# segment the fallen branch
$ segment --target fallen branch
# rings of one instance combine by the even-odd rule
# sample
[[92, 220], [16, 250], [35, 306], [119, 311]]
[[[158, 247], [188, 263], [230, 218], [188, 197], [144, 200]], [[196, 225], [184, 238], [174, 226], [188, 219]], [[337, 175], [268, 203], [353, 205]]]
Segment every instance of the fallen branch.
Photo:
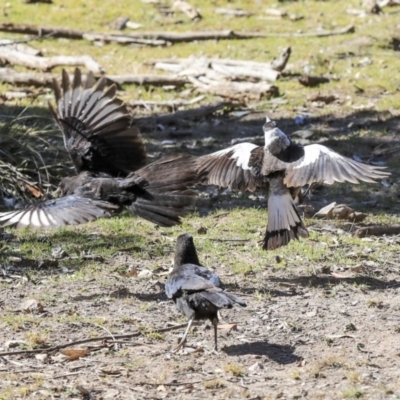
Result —
[[97, 42], [112, 43], [117, 43], [126, 45], [131, 44], [146, 46], [167, 46], [171, 44], [171, 43], [165, 40], [157, 39], [148, 39], [132, 37], [125, 35], [108, 34], [94, 33], [84, 33], [82, 38], [92, 42], [97, 41]]
[[379, 226], [369, 226], [371, 227], [366, 227], [360, 228], [353, 232], [353, 236], [360, 238], [368, 236], [373, 236], [392, 235], [396, 235], [400, 234], [400, 226], [389, 226], [385, 227]]
[[192, 77], [189, 77], [189, 79], [200, 93], [207, 93], [235, 100], [241, 100], [245, 99], [252, 100], [259, 100], [266, 97], [267, 98], [279, 94], [279, 90], [276, 86], [260, 82], [256, 83], [246, 82], [236, 82], [211, 80], [201, 76], [199, 80]]
[[[7, 356], [26, 354], [47, 353], [56, 351], [61, 349], [86, 343], [102, 341], [109, 340], [110, 338], [115, 339], [129, 338], [138, 337], [147, 332], [143, 331], [138, 331], [130, 334], [106, 336], [94, 338], [90, 338], [74, 341], [50, 347], [31, 350], [25, 350], [9, 352], [4, 352], [0, 353], [0, 357]], [[179, 329], [183, 328], [187, 326], [186, 322], [185, 324], [182, 324], [164, 328], [154, 329], [150, 331], [156, 333], [161, 333]]]
[[[0, 68], [0, 81], [7, 83], [18, 85], [26, 85], [38, 87], [46, 86], [51, 87], [53, 79], [59, 79], [59, 74], [30, 72], [18, 72], [9, 68]], [[174, 77], [162, 75], [105, 75], [107, 79], [120, 85], [125, 84], [150, 85], [158, 86], [167, 85], [182, 86], [189, 82], [188, 80], [182, 77]]]
[[28, 68], [48, 71], [59, 66], [84, 66], [89, 70], [96, 74], [103, 72], [103, 71], [99, 64], [90, 56], [85, 55], [81, 56], [66, 56], [40, 57], [35, 55], [27, 54], [23, 52], [5, 47], [0, 47], [0, 59], [3, 63], [7, 63], [13, 65], [20, 65]]
[[[275, 37], [322, 37], [340, 35], [356, 32], [354, 26], [351, 25], [346, 27], [328, 31], [323, 30], [315, 32], [293, 33], [272, 33], [250, 32], [237, 32], [230, 30], [221, 31], [189, 32], [141, 32], [124, 35], [104, 35], [100, 33], [90, 33], [98, 37], [103, 36], [121, 38], [121, 37], [141, 39], [163, 40], [173, 43], [209, 40], [242, 39], [264, 38]], [[29, 34], [59, 38], [80, 39], [84, 39], [84, 35], [89, 34], [89, 32], [64, 28], [56, 27], [37, 26], [24, 24], [0, 23], [0, 31], [16, 33]]]
[[234, 79], [241, 76], [252, 77], [269, 81], [273, 82], [276, 81], [280, 74], [279, 72], [272, 69], [250, 69], [246, 67], [241, 67], [225, 65], [217, 63], [212, 63], [211, 68], [215, 71], [221, 74]]
[[172, 5], [172, 9], [177, 9], [179, 10], [192, 20], [195, 21], [202, 19], [202, 17], [198, 10], [189, 3], [183, 0], [175, 0]]
[[274, 82], [279, 77], [280, 73], [285, 67], [291, 55], [291, 48], [287, 46], [278, 58], [270, 63], [265, 63], [241, 60], [223, 59], [209, 59], [205, 57], [195, 58], [197, 57], [191, 57], [184, 59], [172, 59], [152, 60], [147, 62], [148, 65], [154, 65], [155, 68], [171, 72], [181, 76], [198, 78], [199, 76], [204, 75], [215, 80], [220, 80], [227, 77], [231, 80], [238, 80], [244, 77], [250, 77]]
[[217, 111], [223, 108], [228, 106], [232, 106], [232, 102], [221, 102], [214, 104], [192, 109], [179, 111], [172, 113], [156, 116], [140, 118], [135, 119], [135, 123], [140, 126], [148, 126], [152, 122], [168, 124], [169, 123], [176, 123], [180, 120], [192, 120], [206, 116], [212, 114]]
[[182, 86], [190, 82], [183, 77], [179, 77], [163, 75], [106, 75], [107, 78], [112, 81], [121, 85], [124, 84], [150, 85], [158, 86], [169, 85], [178, 86]]
[[236, 17], [248, 17], [253, 15], [253, 14], [247, 11], [241, 9], [223, 8], [217, 8], [213, 11], [218, 14]]
[[2, 46], [3, 47], [21, 52], [27, 54], [34, 56], [38, 56], [43, 55], [41, 51], [34, 48], [34, 47], [26, 45], [30, 40], [17, 41], [13, 41], [5, 39], [0, 39], [0, 50]]

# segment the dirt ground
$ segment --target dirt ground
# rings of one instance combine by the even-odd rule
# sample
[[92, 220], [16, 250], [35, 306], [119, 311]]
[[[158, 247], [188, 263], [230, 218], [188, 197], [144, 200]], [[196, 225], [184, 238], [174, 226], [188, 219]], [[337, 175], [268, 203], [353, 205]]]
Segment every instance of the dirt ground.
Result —
[[[184, 321], [162, 291], [168, 267], [154, 274], [151, 279], [126, 279], [112, 272], [110, 266], [93, 278], [73, 283], [56, 281], [57, 271], [39, 281], [10, 285], [9, 289], [2, 291], [2, 309], [19, 314], [24, 299], [39, 298], [44, 291], [51, 301], [42, 301], [44, 308], [16, 329], [5, 323], [0, 327], [3, 333], [2, 348], [7, 341], [26, 340], [31, 329], [47, 332], [46, 343], [54, 345], [97, 336], [107, 336], [108, 340], [70, 347], [91, 350], [87, 356], [74, 361], [67, 361], [56, 351], [47, 356], [25, 355], [1, 358], [0, 367], [4, 400], [8, 398], [161, 399], [167, 398], [190, 399], [218, 398], [257, 399], [271, 398], [294, 399], [306, 398], [337, 399], [343, 398], [396, 399], [400, 394], [400, 370], [398, 366], [400, 351], [400, 304], [399, 295], [400, 279], [397, 262], [399, 239], [385, 239], [385, 246], [392, 259], [383, 264], [365, 261], [369, 273], [358, 274], [350, 270], [333, 274], [304, 274], [305, 265], [301, 262], [284, 271], [266, 268], [260, 273], [244, 277], [231, 274], [226, 266], [212, 265], [230, 290], [247, 300], [248, 307], [223, 312], [219, 337], [220, 350], [217, 355], [212, 352], [213, 338], [210, 323], [202, 323], [195, 327], [183, 352], [171, 352], [184, 328], [160, 334], [150, 332], [132, 339], [113, 339], [112, 335], [131, 333], [141, 326], [173, 326]], [[5, 389], [11, 386], [13, 395], [7, 396]], [[110, 263], [117, 265], [122, 260], [115, 257]], [[108, 329], [101, 325], [105, 321], [113, 327]], [[70, 316], [76, 316], [76, 321], [71, 320]]]

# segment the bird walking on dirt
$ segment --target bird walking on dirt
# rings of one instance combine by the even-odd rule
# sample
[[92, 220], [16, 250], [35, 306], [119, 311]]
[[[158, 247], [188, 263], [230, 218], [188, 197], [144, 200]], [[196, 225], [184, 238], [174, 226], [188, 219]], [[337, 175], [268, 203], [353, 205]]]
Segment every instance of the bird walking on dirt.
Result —
[[212, 184], [238, 191], [253, 191], [260, 189], [268, 193], [268, 223], [263, 242], [263, 249], [272, 250], [286, 245], [292, 240], [301, 237], [308, 237], [308, 232], [296, 208], [293, 200], [299, 192], [301, 187], [316, 182], [330, 184], [347, 181], [356, 184], [360, 181], [374, 183], [376, 179], [386, 178], [390, 174], [377, 167], [360, 163], [339, 154], [322, 145], [314, 144], [303, 146], [293, 143], [289, 137], [276, 126], [268, 117], [263, 127], [265, 138], [265, 147], [258, 146], [251, 143], [241, 143], [205, 156], [198, 157], [198, 171], [202, 177], [201, 184]]
[[217, 340], [218, 310], [224, 308], [232, 308], [234, 304], [238, 304], [244, 308], [247, 304], [241, 299], [234, 295], [223, 290], [222, 284], [218, 276], [211, 271], [200, 264], [192, 236], [185, 234], [178, 236], [176, 245], [173, 269], [165, 285], [166, 295], [175, 302], [177, 309], [189, 319], [188, 324], [183, 337], [175, 350], [176, 351], [184, 345], [193, 320], [209, 319], [214, 327], [214, 349], [218, 350]]
[[116, 85], [106, 86], [106, 79], [102, 78], [96, 82], [91, 72], [83, 84], [80, 70], [76, 68], [72, 84], [65, 70], [62, 74], [62, 90], [56, 80], [54, 86], [57, 103], [57, 110], [50, 104], [50, 109], [63, 134], [65, 147], [73, 162], [78, 175], [61, 179], [59, 187], [60, 198], [46, 201], [24, 209], [0, 213], [0, 223], [4, 226], [14, 225], [18, 228], [60, 227], [65, 225], [78, 224], [99, 218], [110, 216], [124, 208], [141, 217], [163, 226], [171, 226], [180, 223], [180, 216], [185, 215], [195, 203], [196, 195], [187, 188], [195, 180], [194, 157], [172, 157], [160, 160], [146, 166], [146, 154], [142, 139], [137, 128], [131, 126], [131, 117], [125, 105], [116, 96]]

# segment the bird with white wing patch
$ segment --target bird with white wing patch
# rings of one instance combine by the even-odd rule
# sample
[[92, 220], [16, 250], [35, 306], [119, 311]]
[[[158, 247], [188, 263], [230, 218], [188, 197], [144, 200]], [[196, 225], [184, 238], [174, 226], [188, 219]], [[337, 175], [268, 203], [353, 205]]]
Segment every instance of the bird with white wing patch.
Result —
[[296, 144], [267, 117], [266, 122], [263, 127], [265, 138], [265, 143], [263, 147], [248, 143], [241, 143], [208, 155], [202, 156], [197, 159], [197, 170], [201, 177], [200, 184], [212, 184], [238, 191], [248, 191], [262, 190], [268, 192], [268, 223], [262, 247], [266, 250], [272, 250], [288, 244], [292, 240], [301, 237], [308, 237], [308, 232], [295, 206], [294, 199], [302, 186], [318, 182], [329, 184], [346, 181], [356, 184], [361, 181], [374, 183], [376, 179], [382, 179], [391, 175], [382, 168], [361, 163], [345, 157], [322, 145], [314, 144], [303, 146]]

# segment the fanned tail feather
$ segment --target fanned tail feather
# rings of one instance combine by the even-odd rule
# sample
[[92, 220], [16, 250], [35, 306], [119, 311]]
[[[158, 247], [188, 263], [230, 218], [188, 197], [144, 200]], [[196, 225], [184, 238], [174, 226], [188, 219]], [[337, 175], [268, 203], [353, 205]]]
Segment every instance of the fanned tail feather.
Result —
[[197, 294], [206, 299], [210, 302], [216, 307], [220, 309], [223, 308], [232, 308], [235, 303], [243, 307], [246, 307], [246, 303], [239, 298], [227, 292], [221, 291], [203, 291]]
[[[301, 237], [308, 237], [308, 232], [296, 208], [290, 192], [283, 184], [274, 192], [274, 184], [278, 186], [276, 181], [273, 184], [271, 180], [270, 194], [268, 201], [268, 223], [265, 236], [263, 242], [263, 249], [268, 250], [273, 250], [286, 245], [292, 240], [297, 240]], [[275, 181], [280, 178], [274, 178]]]

